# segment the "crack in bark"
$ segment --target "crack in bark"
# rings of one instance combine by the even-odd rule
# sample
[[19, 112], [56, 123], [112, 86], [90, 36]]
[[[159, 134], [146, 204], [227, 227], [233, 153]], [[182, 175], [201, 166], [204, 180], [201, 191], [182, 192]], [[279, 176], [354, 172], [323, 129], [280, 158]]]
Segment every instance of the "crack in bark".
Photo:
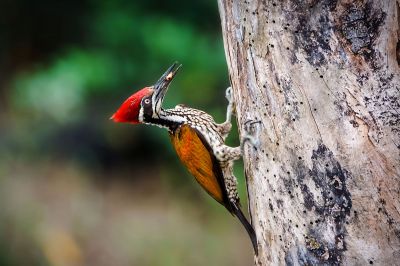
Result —
[[[307, 96], [303, 97], [306, 99], [308, 108], [309, 108], [310, 113], [314, 122], [314, 126], [315, 125], [318, 132], [318, 134], [320, 138], [320, 139], [323, 143], [323, 139], [317, 123], [311, 108], [311, 106]], [[302, 92], [303, 95], [306, 95], [303, 89], [299, 86], [299, 88]]]
[[[398, 69], [386, 64], [396, 63], [396, 58], [389, 62], [385, 57], [385, 47], [393, 52], [398, 49], [392, 37], [386, 38], [385, 31], [393, 32], [391, 24], [395, 19], [396, 4], [387, 2], [371, 1], [302, 0], [272, 1], [253, 2], [252, 1], [223, 1], [223, 7], [227, 9], [222, 19], [231, 22], [224, 24], [225, 49], [230, 49], [228, 60], [232, 80], [238, 93], [234, 99], [240, 102], [238, 120], [243, 123], [246, 115], [260, 118], [263, 122], [262, 146], [259, 151], [246, 150], [245, 160], [246, 175], [250, 173], [248, 188], [251, 215], [259, 238], [260, 256], [255, 263], [262, 265], [291, 265], [306, 264], [311, 265], [366, 264], [370, 263], [393, 265], [393, 257], [400, 254], [398, 226], [388, 228], [387, 223], [397, 223], [400, 209], [395, 197], [399, 195], [399, 170], [396, 164], [395, 144], [397, 126], [399, 81]], [[310, 67], [316, 65], [326, 77], [319, 81]], [[392, 204], [376, 203], [377, 186], [383, 186], [379, 197]], [[246, 8], [257, 9], [261, 14], [245, 15]], [[358, 39], [367, 40], [368, 46], [357, 49]], [[371, 11], [361, 11], [366, 3], [370, 3]], [[344, 14], [350, 14], [350, 23], [344, 23]], [[350, 11], [347, 7], [355, 5], [357, 10]], [[291, 53], [287, 56], [284, 43]], [[364, 33], [374, 31], [370, 37]], [[273, 159], [267, 154], [275, 152]], [[364, 49], [374, 49], [372, 54]], [[355, 245], [364, 242], [371, 245]], [[358, 129], [353, 129], [348, 120]], [[312, 105], [318, 106], [317, 113]], [[246, 88], [247, 81], [251, 89]], [[292, 25], [282, 24], [286, 21]], [[294, 116], [296, 123], [291, 122]]]

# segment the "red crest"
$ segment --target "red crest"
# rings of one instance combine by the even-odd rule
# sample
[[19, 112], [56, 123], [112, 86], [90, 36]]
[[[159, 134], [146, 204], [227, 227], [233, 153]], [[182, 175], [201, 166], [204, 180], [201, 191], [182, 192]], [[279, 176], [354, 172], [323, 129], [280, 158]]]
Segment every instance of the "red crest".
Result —
[[138, 119], [139, 119], [139, 114], [141, 101], [144, 97], [152, 94], [154, 90], [150, 87], [146, 87], [132, 95], [128, 98], [125, 101], [116, 112], [112, 115], [111, 119], [115, 122], [119, 122], [136, 124], [140, 123]]

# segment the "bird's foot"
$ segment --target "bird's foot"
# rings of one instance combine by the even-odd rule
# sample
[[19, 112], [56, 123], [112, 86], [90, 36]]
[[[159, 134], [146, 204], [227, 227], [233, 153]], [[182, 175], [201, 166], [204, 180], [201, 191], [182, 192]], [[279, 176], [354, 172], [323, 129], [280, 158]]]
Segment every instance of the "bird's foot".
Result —
[[244, 134], [242, 135], [241, 142], [242, 150], [244, 149], [244, 145], [248, 140], [254, 148], [259, 148], [260, 144], [259, 135], [260, 131], [261, 121], [257, 120], [258, 121], [251, 120], [247, 120], [244, 124]]
[[226, 114], [226, 121], [220, 124], [219, 125], [221, 135], [223, 138], [225, 140], [229, 133], [232, 127], [231, 120], [232, 115], [235, 111], [235, 106], [233, 96], [233, 91], [231, 87], [228, 87], [226, 90], [225, 96], [229, 103], [228, 104]]
[[229, 103], [228, 104], [226, 116], [226, 120], [225, 123], [230, 123], [232, 115], [233, 114], [235, 113], [235, 105], [234, 100], [232, 87], [229, 87], [226, 89], [225, 96]]
[[225, 96], [228, 101], [229, 102], [233, 101], [232, 100], [233, 93], [232, 88], [231, 86], [227, 88], [225, 92]]

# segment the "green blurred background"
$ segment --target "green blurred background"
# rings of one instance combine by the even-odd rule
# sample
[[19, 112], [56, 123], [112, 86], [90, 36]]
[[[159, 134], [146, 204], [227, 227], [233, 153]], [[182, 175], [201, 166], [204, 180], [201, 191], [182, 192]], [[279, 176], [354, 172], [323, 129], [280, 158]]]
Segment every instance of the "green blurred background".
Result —
[[[250, 242], [239, 222], [206, 194], [180, 164], [170, 144], [166, 131], [155, 127], [137, 126], [112, 123], [108, 118], [130, 94], [143, 87], [153, 84], [172, 62], [178, 61], [184, 65], [169, 91], [163, 107], [172, 107], [180, 103], [208, 111], [218, 122], [223, 122], [227, 103], [224, 96], [228, 82], [217, 4], [215, 0], [179, 1], [78, 0], [60, 1], [0, 0], [0, 265], [191, 265], [251, 265], [252, 253]], [[241, 161], [235, 170], [241, 184], [242, 204], [246, 207]], [[238, 145], [237, 134], [234, 129], [229, 144]]]

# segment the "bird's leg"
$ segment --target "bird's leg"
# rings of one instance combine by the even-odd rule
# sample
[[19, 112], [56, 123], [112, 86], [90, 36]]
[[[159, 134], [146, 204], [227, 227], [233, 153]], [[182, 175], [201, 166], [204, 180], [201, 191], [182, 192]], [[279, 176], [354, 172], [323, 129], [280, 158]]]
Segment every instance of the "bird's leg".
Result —
[[241, 138], [241, 143], [239, 147], [231, 147], [226, 145], [222, 145], [213, 147], [214, 154], [219, 161], [223, 163], [229, 161], [234, 161], [240, 159], [244, 152], [244, 146], [246, 142], [250, 142], [253, 147], [258, 148], [260, 144], [259, 141], [259, 133], [260, 129], [259, 126], [261, 122], [259, 121], [250, 121], [245, 121], [244, 128], [245, 132]]
[[228, 162], [240, 159], [241, 155], [241, 150], [240, 146], [238, 147], [232, 147], [225, 145], [220, 145], [222, 146], [215, 147], [214, 150], [214, 155], [216, 156], [217, 160], [223, 164]]
[[259, 135], [261, 121], [255, 121], [249, 120], [244, 123], [244, 131], [245, 131], [241, 138], [241, 142], [240, 146], [242, 155], [244, 152], [244, 146], [246, 142], [250, 142], [250, 143], [254, 148], [258, 148], [260, 146]]
[[232, 127], [231, 120], [232, 115], [235, 111], [235, 106], [233, 96], [233, 91], [231, 87], [228, 87], [226, 90], [225, 96], [229, 103], [228, 103], [226, 115], [226, 121], [223, 123], [218, 125], [220, 133], [224, 140], [225, 140], [229, 133]]
[[[213, 147], [214, 154], [219, 161], [223, 163], [230, 161], [234, 161], [240, 159], [244, 151], [244, 145], [248, 140], [255, 148], [259, 147], [259, 129], [260, 121], [255, 121], [249, 120], [244, 123], [244, 129], [245, 133], [241, 136], [241, 143], [239, 147], [231, 147], [226, 145], [222, 145]], [[232, 93], [233, 93], [232, 87], [228, 87], [226, 91], [226, 97], [229, 102], [227, 109], [226, 120], [223, 124], [218, 124], [222, 138], [225, 140], [231, 128], [231, 117], [235, 110], [235, 105]]]
[[229, 87], [226, 89], [225, 96], [229, 103], [228, 104], [226, 116], [226, 120], [225, 123], [231, 123], [231, 119], [233, 112], [234, 114], [235, 108], [233, 96], [233, 92], [232, 87]]

